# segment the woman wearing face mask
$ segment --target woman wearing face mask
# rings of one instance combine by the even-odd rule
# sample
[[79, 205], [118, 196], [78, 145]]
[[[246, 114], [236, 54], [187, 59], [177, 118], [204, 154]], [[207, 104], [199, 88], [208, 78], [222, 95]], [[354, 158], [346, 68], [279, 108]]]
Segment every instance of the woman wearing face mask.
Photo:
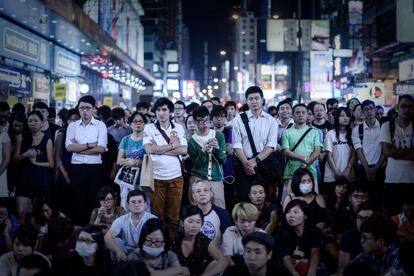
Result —
[[151, 273], [152, 276], [189, 276], [190, 273], [187, 267], [182, 267], [175, 253], [169, 250], [170, 244], [170, 237], [168, 228], [165, 222], [157, 218], [152, 218], [145, 222], [142, 228], [137, 249], [128, 255], [128, 260], [138, 260], [143, 262]]
[[312, 174], [308, 169], [304, 168], [300, 168], [295, 171], [292, 177], [292, 193], [286, 197], [283, 206], [284, 211], [288, 203], [294, 199], [298, 199], [302, 200], [307, 203], [308, 213], [308, 221], [311, 225], [315, 225], [322, 230], [325, 228], [326, 216], [326, 206], [324, 198], [319, 194], [316, 193], [314, 189], [314, 180]]
[[76, 253], [70, 261], [68, 268], [68, 275], [86, 275], [90, 276], [111, 275], [110, 270], [110, 266], [106, 265], [109, 263], [109, 257], [105, 251], [104, 239], [103, 238], [103, 233], [100, 227], [95, 225], [86, 225], [80, 232], [77, 240], [75, 249]]
[[354, 181], [354, 174], [353, 167], [355, 160], [355, 155], [352, 141], [351, 116], [349, 109], [341, 106], [334, 114], [334, 129], [330, 130], [326, 135], [324, 145], [324, 149], [327, 154], [327, 163], [325, 168], [323, 192], [327, 197], [328, 201], [332, 201], [334, 197], [335, 181], [343, 176], [350, 181]]
[[300, 276], [308, 275], [309, 276], [317, 275], [317, 272], [320, 259], [320, 251], [322, 244], [322, 232], [308, 221], [309, 216], [307, 212], [309, 208], [309, 204], [299, 199], [294, 199], [286, 205], [284, 212], [285, 221], [277, 235], [278, 251], [283, 261], [284, 266], [288, 269], [291, 275]]
[[172, 238], [171, 245], [171, 249], [177, 256], [181, 265], [189, 268], [191, 275], [216, 275], [222, 273], [228, 265], [227, 261], [223, 254], [217, 247], [216, 243], [200, 232], [201, 227], [204, 221], [204, 217], [203, 213], [199, 207], [193, 205], [189, 205], [182, 209], [180, 216], [181, 224], [181, 230]]
[[42, 131], [42, 127], [43, 115], [38, 111], [33, 111], [28, 114], [28, 125], [31, 132], [27, 135], [19, 135], [17, 139], [17, 144], [14, 156], [14, 160], [18, 162], [21, 161], [23, 168], [21, 172], [22, 176], [22, 180], [17, 187], [16, 196], [17, 211], [20, 223], [24, 222], [25, 216], [30, 202], [39, 197], [46, 196], [49, 192], [51, 180], [51, 173], [54, 166], [53, 147], [50, 135]]

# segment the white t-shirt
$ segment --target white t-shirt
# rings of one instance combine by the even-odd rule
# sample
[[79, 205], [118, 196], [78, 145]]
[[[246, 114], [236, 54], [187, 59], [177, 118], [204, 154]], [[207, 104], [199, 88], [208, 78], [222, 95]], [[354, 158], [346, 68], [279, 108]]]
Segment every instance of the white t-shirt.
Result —
[[[414, 161], [404, 160], [397, 160], [388, 156], [387, 161], [386, 174], [385, 183], [410, 183], [414, 184]], [[397, 149], [410, 149], [414, 148], [414, 137], [412, 129], [412, 122], [403, 130], [396, 122], [395, 125], [395, 132], [392, 141], [390, 136], [391, 136], [389, 128], [389, 122], [387, 122], [382, 125], [381, 129], [380, 142], [393, 144]]]
[[380, 123], [376, 119], [374, 126], [370, 128], [365, 122], [363, 125], [363, 141], [361, 141], [359, 134], [359, 125], [354, 127], [352, 133], [352, 139], [354, 146], [355, 150], [362, 148], [365, 158], [369, 165], [375, 165], [379, 160], [381, 156], [382, 150], [381, 144], [379, 141], [378, 137], [380, 137], [381, 129]]
[[220, 219], [216, 212], [212, 209], [211, 209], [209, 213], [205, 216], [204, 217], [204, 221], [203, 226], [202, 226], [200, 231], [209, 238], [213, 240], [215, 240], [217, 245], [221, 245], [222, 239], [221, 235], [220, 226], [221, 224]]
[[[347, 167], [351, 152], [351, 149], [346, 139], [346, 133], [340, 133], [338, 141], [335, 130], [331, 130], [325, 135], [324, 150], [332, 153], [332, 157], [338, 171], [341, 172], [345, 171], [346, 167]], [[328, 162], [327, 161], [325, 168], [324, 182], [335, 182], [335, 175]]]
[[[153, 167], [154, 179], [163, 180], [170, 180], [181, 176], [181, 167], [179, 159], [177, 156], [171, 156], [163, 154], [150, 154], [153, 162]], [[144, 145], [154, 143], [159, 146], [162, 145], [168, 145], [167, 141], [164, 138], [154, 124], [147, 124], [144, 129], [144, 133], [143, 142]], [[178, 137], [181, 145], [187, 146], [187, 140], [185, 137], [185, 132], [183, 127], [178, 124], [174, 124], [175, 128], [173, 130], [171, 123], [168, 129], [164, 129], [165, 133], [170, 137], [173, 135]]]

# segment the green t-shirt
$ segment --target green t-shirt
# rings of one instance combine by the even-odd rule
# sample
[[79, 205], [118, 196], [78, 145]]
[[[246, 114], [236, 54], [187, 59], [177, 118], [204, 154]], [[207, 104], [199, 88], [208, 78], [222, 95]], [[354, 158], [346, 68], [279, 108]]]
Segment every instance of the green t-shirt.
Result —
[[[314, 129], [312, 129], [297, 147], [294, 152], [297, 154], [304, 156], [310, 156], [316, 147], [323, 147], [323, 144], [321, 143], [318, 131]], [[299, 129], [292, 127], [288, 129], [283, 133], [282, 138], [282, 142], [281, 149], [292, 149], [309, 127], [307, 125], [306, 127]], [[293, 174], [304, 162], [299, 160], [288, 159], [285, 169], [283, 179], [291, 179]], [[317, 175], [315, 165], [311, 164], [308, 168], [312, 172], [315, 182], [317, 179]]]

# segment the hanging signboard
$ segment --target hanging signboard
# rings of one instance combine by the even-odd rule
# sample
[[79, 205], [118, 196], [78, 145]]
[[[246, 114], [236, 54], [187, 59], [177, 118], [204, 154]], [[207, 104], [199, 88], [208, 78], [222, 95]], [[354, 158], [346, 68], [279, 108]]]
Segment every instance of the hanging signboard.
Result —
[[55, 100], [64, 100], [66, 97], [66, 83], [59, 83], [54, 85], [54, 96]]
[[50, 47], [47, 41], [5, 20], [0, 18], [0, 55], [7, 57], [48, 70], [50, 70]]
[[0, 83], [11, 90], [25, 94], [29, 94], [30, 92], [30, 72], [25, 70], [18, 69], [0, 65]]
[[80, 74], [80, 58], [79, 56], [68, 51], [58, 46], [54, 46], [54, 71], [65, 76], [79, 76]]
[[49, 100], [50, 92], [50, 87], [49, 80], [45, 75], [38, 73], [34, 73], [32, 74], [33, 86], [32, 84], [33, 91], [33, 95], [34, 99], [46, 100], [47, 101]]

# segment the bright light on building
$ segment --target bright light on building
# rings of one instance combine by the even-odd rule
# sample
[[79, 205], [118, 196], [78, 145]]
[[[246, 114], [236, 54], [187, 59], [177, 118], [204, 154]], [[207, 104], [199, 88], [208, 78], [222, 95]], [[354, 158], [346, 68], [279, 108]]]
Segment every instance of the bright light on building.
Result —
[[214, 87], [215, 90], [219, 89], [219, 87], [220, 86], [216, 85]]
[[239, 15], [237, 14], [233, 14], [232, 17], [232, 19], [237, 20], [239, 17]]
[[217, 83], [219, 81], [218, 78], [214, 78], [213, 81], [215, 83]]
[[250, 55], [250, 51], [249, 50], [245, 50], [247, 51], [244, 51], [245, 56], [246, 55]]
[[234, 66], [234, 70], [238, 70], [239, 69], [238, 66]]
[[275, 14], [271, 16], [273, 17], [271, 18], [275, 19], [279, 19], [279, 15]]
[[216, 66], [212, 66], [211, 69], [213, 71], [217, 71], [217, 67]]
[[208, 91], [206, 89], [202, 89], [202, 92], [205, 93]]
[[226, 55], [226, 51], [222, 50], [221, 49], [220, 54], [221, 56], [225, 56]]
[[224, 84], [225, 82], [226, 84], [227, 80], [226, 78], [222, 78], [221, 80]]
[[208, 90], [211, 90], [212, 88], [211, 84], [210, 86], [209, 84], [207, 87]]

